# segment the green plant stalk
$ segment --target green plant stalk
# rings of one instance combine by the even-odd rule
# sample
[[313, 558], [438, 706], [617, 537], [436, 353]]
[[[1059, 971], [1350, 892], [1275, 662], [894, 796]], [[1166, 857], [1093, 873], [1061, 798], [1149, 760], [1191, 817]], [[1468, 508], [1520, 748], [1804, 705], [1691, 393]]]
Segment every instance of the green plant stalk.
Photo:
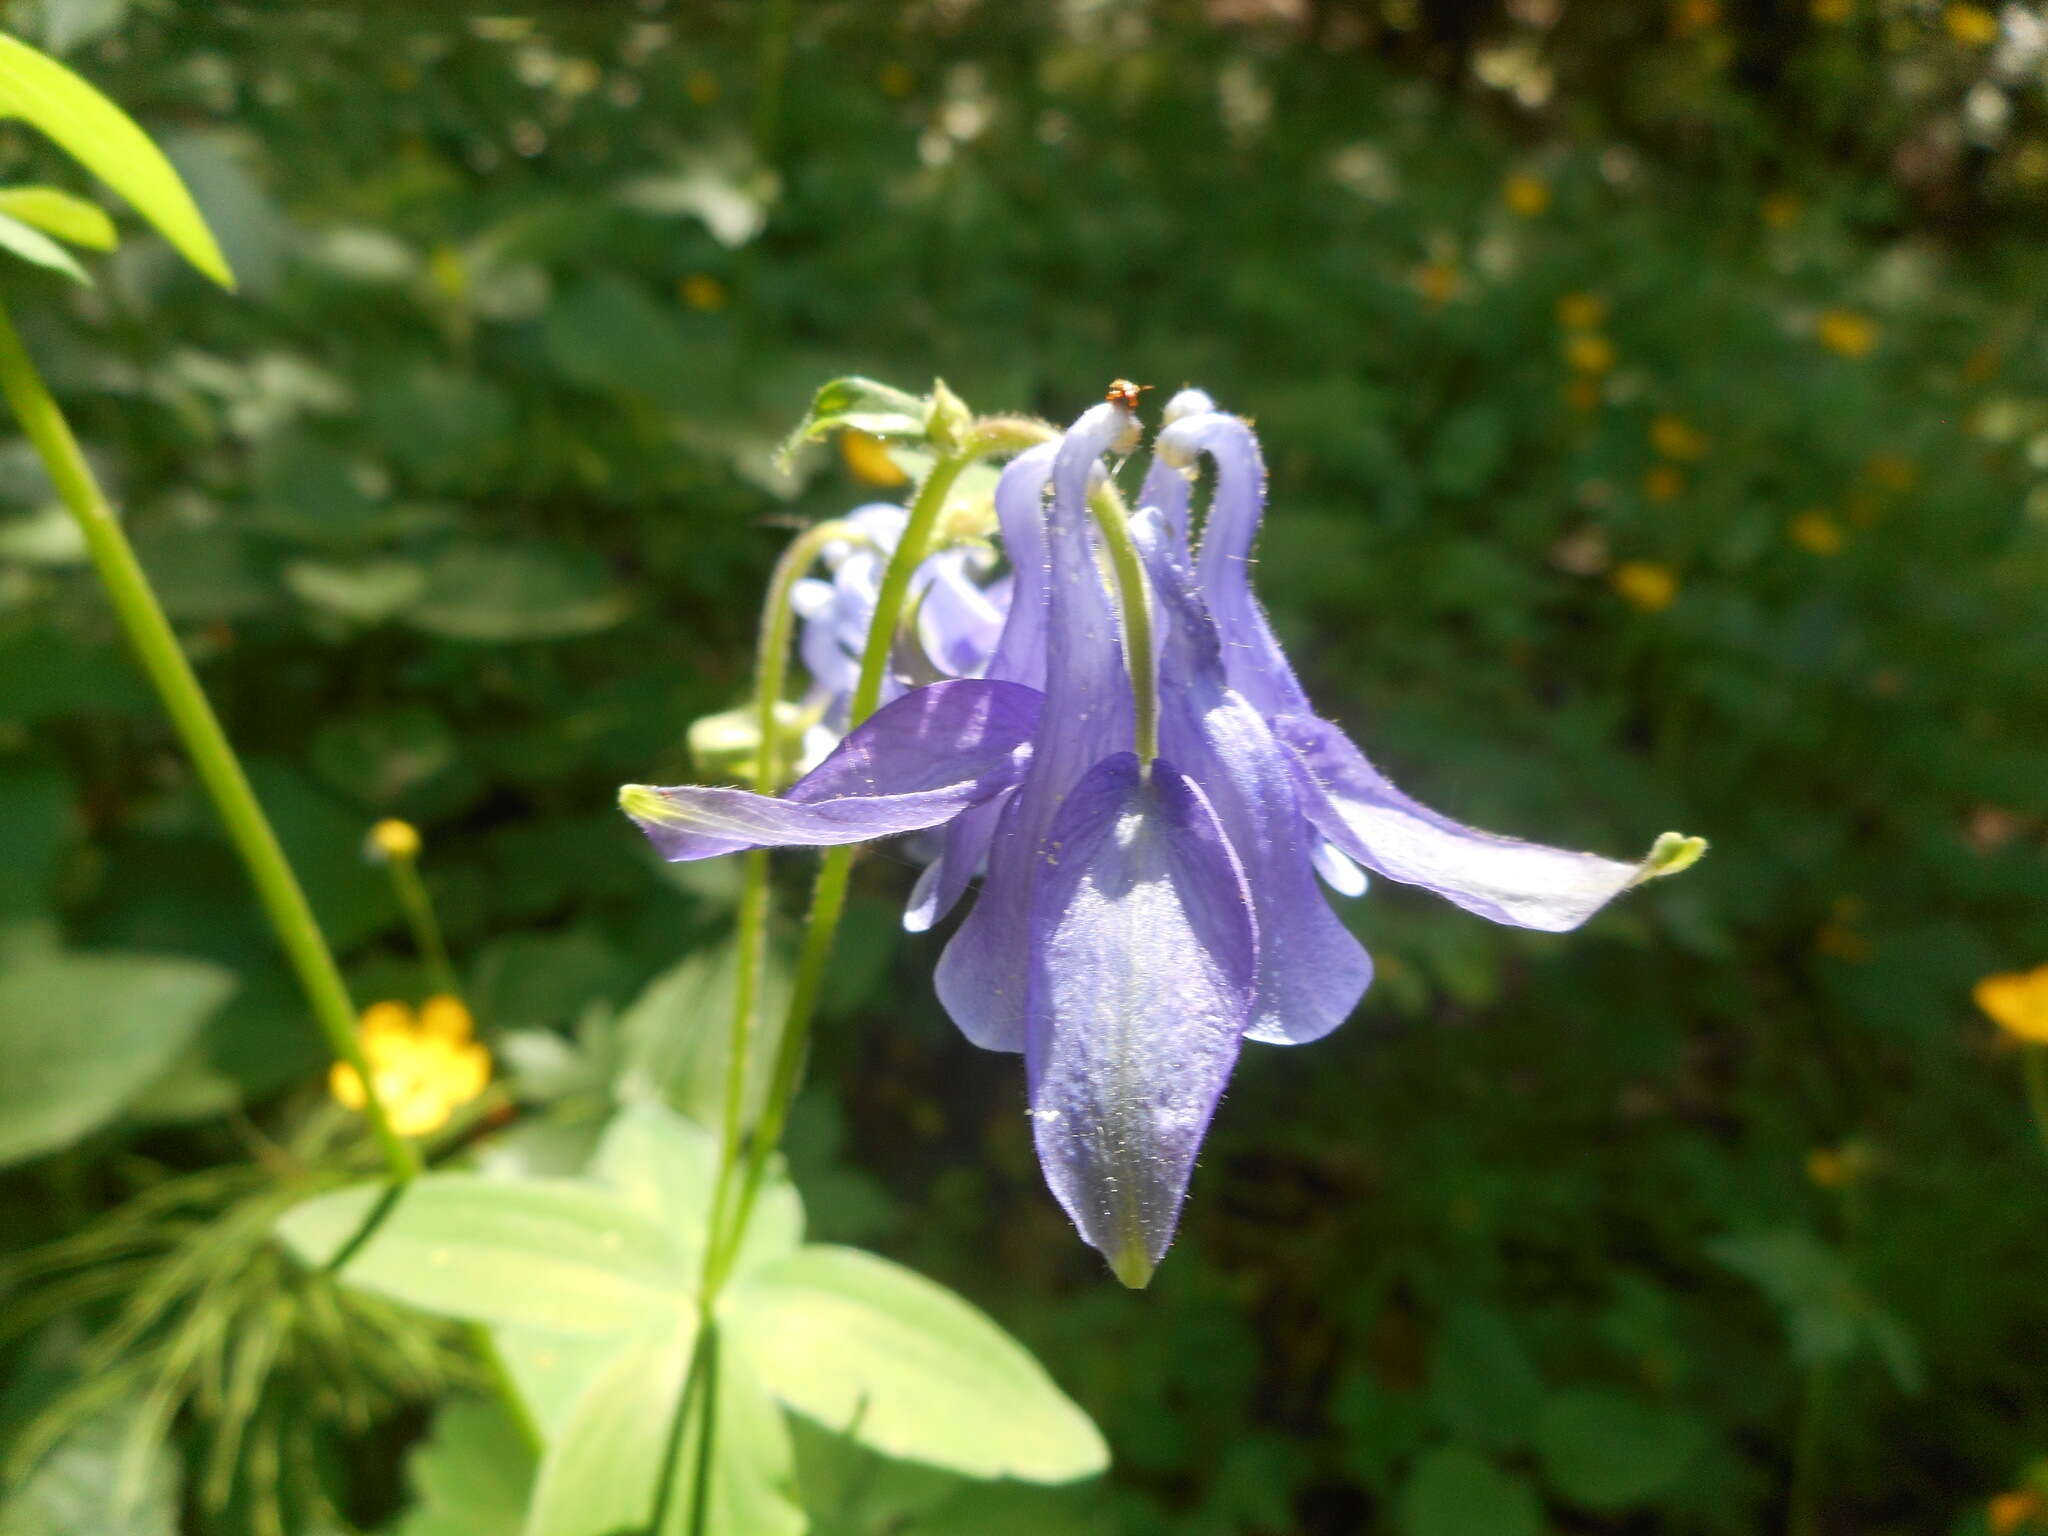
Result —
[[1143, 564], [1130, 531], [1126, 509], [1114, 488], [1105, 483], [1090, 494], [1090, 509], [1103, 540], [1117, 588], [1126, 662], [1133, 690], [1135, 752], [1146, 769], [1158, 755], [1158, 705], [1155, 656], [1149, 588]]
[[417, 857], [395, 856], [387, 859], [392, 885], [435, 992], [460, 999], [463, 993], [450, 960], [432, 902], [418, 868]]
[[99, 576], [127, 636], [166, 709], [239, 854], [267, 918], [298, 975], [304, 993], [335, 1057], [353, 1068], [364, 1083], [366, 1116], [393, 1181], [406, 1182], [421, 1170], [416, 1150], [394, 1131], [359, 1045], [354, 1005], [307, 899], [112, 509], [96, 481], [64, 417], [4, 311], [0, 307], [0, 389], [79, 526]]
[[[728, 1275], [751, 1215], [766, 1166], [786, 1126], [825, 969], [843, 912], [854, 850], [835, 846], [824, 851], [815, 881], [790, 1000], [771, 1070], [767, 1098], [747, 1157], [735, 1208], [723, 1234], [713, 1230], [703, 1295], [714, 1300]], [[881, 582], [848, 715], [849, 731], [864, 722], [877, 708], [896, 630], [914, 572], [929, 553], [940, 516], [959, 476], [979, 458], [1019, 451], [1057, 435], [1052, 427], [1016, 417], [980, 421], [953, 450], [939, 456], [911, 504], [905, 527]]]
[[1787, 1536], [1817, 1536], [1819, 1529], [1819, 1478], [1828, 1409], [1832, 1393], [1833, 1368], [1827, 1361], [1814, 1364], [1806, 1379], [1795, 1437], [1787, 1503]]
[[[708, 1320], [716, 1236], [723, 1230], [742, 1142], [746, 1077], [751, 1058], [761, 979], [765, 969], [769, 894], [769, 854], [758, 848], [745, 854], [737, 920], [735, 993], [722, 1098], [720, 1160], [708, 1225], [702, 1299]], [[816, 561], [827, 544], [847, 532], [845, 523], [832, 521], [809, 528], [785, 548], [772, 573], [758, 632], [754, 705], [757, 740], [751, 785], [758, 794], [773, 794], [779, 787], [784, 773], [777, 708], [783, 695], [794, 622], [791, 590]]]
[[2022, 1077], [2028, 1104], [2045, 1152], [2048, 1152], [2048, 1045], [2029, 1043], [2023, 1046], [2021, 1060]]

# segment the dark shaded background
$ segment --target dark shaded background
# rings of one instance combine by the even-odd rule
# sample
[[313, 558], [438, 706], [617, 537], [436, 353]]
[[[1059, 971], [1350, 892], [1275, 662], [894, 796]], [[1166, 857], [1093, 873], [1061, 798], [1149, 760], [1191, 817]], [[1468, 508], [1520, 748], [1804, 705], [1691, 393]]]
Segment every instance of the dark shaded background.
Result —
[[[366, 1001], [424, 987], [361, 832], [394, 813], [424, 828], [429, 879], [487, 1031], [568, 1027], [594, 999], [620, 1005], [725, 921], [722, 877], [661, 871], [610, 804], [617, 783], [689, 778], [686, 725], [741, 698], [764, 573], [789, 528], [871, 496], [828, 451], [780, 475], [769, 456], [819, 382], [848, 371], [1068, 420], [1114, 376], [1203, 387], [1257, 421], [1273, 473], [1261, 586], [1312, 694], [1418, 796], [1478, 825], [1626, 855], [1668, 827], [1710, 836], [1711, 858], [1564, 939], [1502, 931], [1384, 882], [1346, 912], [1380, 967], [1359, 1017], [1319, 1046], [1249, 1052], [1200, 1170], [1178, 1245], [1149, 1294], [1114, 1287], [1041, 1189], [1014, 1062], [964, 1045], [930, 998], [935, 942], [895, 931], [909, 868], [889, 849], [866, 858], [795, 1144], [817, 1231], [896, 1254], [989, 1307], [1101, 1421], [1118, 1458], [1109, 1486], [1018, 1517], [1018, 1530], [1754, 1532], [1781, 1523], [1801, 1407], [1830, 1532], [1964, 1530], [2048, 1448], [2040, 1249], [2048, 1192], [2011, 1057], [1968, 1004], [1974, 979], [2047, 959], [2048, 337], [2039, 313], [2048, 157], [2043, 15], [1892, 0], [1682, 1], [669, 4], [479, 18], [440, 8], [134, 4], [69, 58], [166, 139], [245, 281], [230, 300], [137, 237], [86, 294], [9, 271], [13, 307], [107, 477]], [[195, 1053], [110, 1132], [0, 1182], [0, 1230], [23, 1247], [71, 1229], [152, 1167], [199, 1167], [318, 1097], [318, 1044], [85, 567], [35, 534], [47, 492], [13, 439], [0, 455], [0, 914], [57, 922], [67, 940], [225, 959], [245, 984]], [[339, 1475], [365, 1521], [393, 1510], [404, 1419]], [[1416, 1512], [1432, 1475], [1494, 1500], [1457, 1527]], [[8, 178], [61, 176], [50, 150], [0, 127]], [[876, 1512], [844, 1530], [941, 1530]]]

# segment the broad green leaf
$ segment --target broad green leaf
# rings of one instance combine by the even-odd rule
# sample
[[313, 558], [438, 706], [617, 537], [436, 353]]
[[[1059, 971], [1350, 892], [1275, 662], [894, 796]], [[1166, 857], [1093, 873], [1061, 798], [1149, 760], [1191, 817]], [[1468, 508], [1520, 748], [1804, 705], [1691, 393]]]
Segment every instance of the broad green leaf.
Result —
[[615, 1351], [632, 1346], [633, 1334], [567, 1334], [500, 1325], [490, 1331], [498, 1355], [522, 1402], [530, 1412], [544, 1440], [553, 1441], [587, 1383], [609, 1363]]
[[443, 551], [428, 570], [426, 590], [403, 616], [416, 628], [449, 639], [488, 643], [566, 638], [602, 631], [622, 621], [630, 610], [630, 598], [595, 557], [584, 551], [495, 543], [458, 544]]
[[1590, 1510], [1613, 1511], [1643, 1503], [1676, 1484], [1701, 1449], [1706, 1435], [1696, 1418], [1674, 1408], [1620, 1392], [1581, 1388], [1556, 1393], [1544, 1402], [1536, 1425], [1535, 1444], [1547, 1481], [1561, 1497]]
[[42, 186], [23, 186], [0, 189], [0, 213], [33, 226], [52, 237], [95, 250], [112, 250], [117, 244], [117, 232], [110, 217], [97, 205], [59, 189]]
[[[643, 1101], [622, 1107], [608, 1127], [590, 1169], [675, 1239], [687, 1270], [699, 1264], [713, 1199], [719, 1151], [716, 1134], [658, 1103]], [[802, 1238], [803, 1213], [800, 1200], [776, 1159], [765, 1173], [735, 1272], [740, 1274], [795, 1249]]]
[[44, 233], [16, 218], [0, 212], [0, 248], [29, 263], [57, 273], [85, 286], [92, 286], [92, 279], [63, 247]]
[[959, 1296], [893, 1263], [857, 1250], [813, 1245], [764, 1265], [733, 1291], [729, 1305], [734, 1342], [755, 1362], [764, 1383], [785, 1404], [886, 1454], [926, 1462], [979, 1477], [1009, 1476], [1036, 1482], [1064, 1482], [1101, 1471], [1108, 1451], [1094, 1425], [1022, 1347]]
[[[693, 1411], [677, 1433], [676, 1415], [683, 1395], [696, 1330], [686, 1307], [676, 1320], [637, 1336], [588, 1381], [553, 1440], [540, 1468], [525, 1536], [610, 1536], [646, 1530], [654, 1519], [660, 1489], [666, 1479], [670, 1492], [656, 1536], [686, 1536], [699, 1414]], [[715, 1447], [705, 1529], [737, 1536], [798, 1536], [805, 1528], [804, 1516], [789, 1502], [794, 1476], [787, 1427], [742, 1360], [726, 1350], [719, 1360]]]
[[391, 1528], [391, 1536], [519, 1536], [535, 1471], [535, 1460], [519, 1428], [501, 1404], [485, 1399], [459, 1397], [446, 1400], [437, 1412], [428, 1438], [414, 1449], [407, 1459], [407, 1477], [415, 1502]]
[[784, 442], [779, 454], [785, 458], [805, 443], [822, 438], [837, 430], [850, 429], [885, 438], [898, 437], [922, 438], [929, 404], [925, 399], [863, 377], [848, 376], [831, 381], [818, 390], [805, 417]]
[[1749, 1278], [1781, 1308], [1794, 1354], [1804, 1364], [1844, 1360], [1866, 1347], [1879, 1357], [1903, 1392], [1918, 1392], [1922, 1379], [1918, 1350], [1908, 1331], [1868, 1293], [1838, 1252], [1809, 1232], [1792, 1227], [1732, 1234], [1709, 1244], [1708, 1252], [1721, 1263]]
[[1429, 1378], [1430, 1403], [1446, 1426], [1461, 1440], [1501, 1450], [1518, 1448], [1528, 1439], [1542, 1395], [1542, 1380], [1507, 1318], [1497, 1311], [1466, 1305], [1450, 1310], [1432, 1341]]
[[15, 38], [0, 33], [0, 117], [19, 117], [41, 131], [128, 201], [197, 269], [230, 290], [236, 282], [193, 200], [167, 159], [123, 111], [73, 72]]
[[[454, 1173], [429, 1175], [412, 1182], [339, 1272], [346, 1282], [441, 1315], [567, 1333], [607, 1333], [632, 1328], [688, 1302], [690, 1277], [677, 1268], [677, 1246], [639, 1211], [600, 1186], [580, 1181], [513, 1181]], [[318, 1196], [290, 1210], [278, 1223], [279, 1236], [309, 1265], [324, 1266], [353, 1241], [387, 1191], [380, 1185], [363, 1185]]]
[[427, 588], [426, 571], [414, 562], [392, 558], [374, 558], [350, 565], [310, 560], [292, 562], [283, 571], [285, 585], [306, 605], [355, 623], [375, 625], [398, 615], [418, 601]]
[[1540, 1503], [1522, 1478], [1503, 1470], [1482, 1455], [1454, 1445], [1431, 1452], [1418, 1463], [1402, 1493], [1399, 1506], [1400, 1527], [1406, 1536], [1540, 1536], [1544, 1526]]
[[122, 1471], [140, 1401], [127, 1397], [76, 1425], [15, 1488], [0, 1492], [0, 1531], [7, 1536], [175, 1536], [180, 1528], [180, 1468], [172, 1449], [160, 1440], [149, 1449], [139, 1484], [125, 1502], [115, 1500], [111, 1493]]
[[[722, 1111], [738, 965], [737, 941], [730, 937], [694, 951], [652, 981], [620, 1016], [621, 1072], [617, 1088], [622, 1097], [657, 1096], [704, 1125], [718, 1125]], [[790, 974], [781, 950], [769, 946], [747, 1066], [744, 1103], [745, 1121], [751, 1125], [765, 1100], [769, 1070], [789, 996]]]
[[138, 954], [69, 953], [47, 949], [14, 955], [0, 973], [0, 1165], [67, 1145], [108, 1121], [179, 1055], [206, 1019], [234, 991], [235, 977], [220, 967], [187, 959]]

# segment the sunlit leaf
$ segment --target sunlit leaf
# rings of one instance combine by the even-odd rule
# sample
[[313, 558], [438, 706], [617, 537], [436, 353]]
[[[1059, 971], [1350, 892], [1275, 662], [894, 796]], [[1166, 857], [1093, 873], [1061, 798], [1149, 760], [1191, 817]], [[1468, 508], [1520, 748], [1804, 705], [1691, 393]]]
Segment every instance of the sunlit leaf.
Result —
[[190, 194], [164, 155], [123, 111], [70, 70], [15, 38], [0, 33], [0, 116], [21, 118], [44, 133], [121, 195], [200, 271], [228, 289], [234, 288], [234, 277]]
[[[568, 1180], [514, 1181], [451, 1173], [428, 1175], [411, 1183], [339, 1271], [345, 1282], [445, 1316], [572, 1334], [617, 1333], [690, 1304], [689, 1288], [670, 1237], [634, 1207], [596, 1184]], [[279, 1235], [307, 1264], [324, 1267], [353, 1243], [387, 1192], [382, 1185], [361, 1185], [316, 1197], [290, 1210], [278, 1223]]]
[[151, 955], [86, 953], [31, 949], [16, 953], [0, 971], [0, 1165], [67, 1145], [114, 1117], [130, 1099], [178, 1056], [205, 1020], [234, 991], [234, 976], [220, 967], [187, 959]]
[[407, 1475], [415, 1502], [391, 1529], [391, 1536], [519, 1536], [535, 1470], [534, 1458], [519, 1429], [501, 1403], [459, 1396], [446, 1401], [436, 1413], [430, 1434], [407, 1457]]
[[0, 248], [31, 264], [57, 273], [85, 286], [92, 286], [92, 279], [63, 247], [41, 231], [0, 211]]
[[763, 1266], [734, 1291], [730, 1305], [735, 1345], [754, 1361], [767, 1388], [786, 1404], [885, 1453], [979, 1476], [1062, 1483], [1100, 1471], [1107, 1463], [1107, 1448], [1093, 1424], [1022, 1347], [959, 1296], [875, 1255], [844, 1248], [812, 1245]]
[[101, 207], [57, 188], [38, 186], [0, 187], [0, 213], [40, 229], [43, 233], [72, 244], [103, 251], [115, 248], [118, 236], [112, 221]]

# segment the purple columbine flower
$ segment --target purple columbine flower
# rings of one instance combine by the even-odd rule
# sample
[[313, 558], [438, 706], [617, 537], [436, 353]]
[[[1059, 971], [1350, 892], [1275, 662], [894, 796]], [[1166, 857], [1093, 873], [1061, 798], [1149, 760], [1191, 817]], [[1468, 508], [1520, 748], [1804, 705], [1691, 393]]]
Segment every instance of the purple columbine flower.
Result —
[[[937, 991], [950, 1016], [976, 1045], [1025, 1054], [1035, 1142], [1050, 1188], [1125, 1284], [1145, 1285], [1172, 1238], [1196, 1155], [1244, 1039], [1285, 1045], [1321, 1038], [1351, 1013], [1371, 979], [1370, 959], [1322, 898], [1316, 871], [1344, 892], [1363, 888], [1358, 863], [1506, 924], [1557, 931], [1575, 927], [1632, 883], [1688, 864], [1702, 846], [1666, 835], [1644, 862], [1625, 863], [1476, 832], [1422, 806], [1393, 786], [1336, 727], [1316, 716], [1249, 588], [1249, 553], [1263, 510], [1263, 467], [1251, 428], [1191, 390], [1172, 401], [1129, 533], [1144, 568], [1142, 592], [1156, 664], [1156, 697], [1136, 692], [1119, 610], [1088, 505], [1106, 454], [1134, 446], [1137, 423], [1120, 403], [1092, 408], [1058, 441], [1019, 455], [998, 480], [995, 505], [1015, 587], [983, 676], [914, 687], [876, 713], [779, 800], [721, 788], [628, 789], [621, 800], [666, 858], [687, 860], [748, 847], [842, 843], [943, 826], [943, 851], [919, 880], [905, 924], [929, 928], [981, 874], [982, 891], [937, 964]], [[1215, 492], [1198, 551], [1190, 549], [1188, 473], [1204, 455], [1216, 463]]]
[[[812, 723], [806, 728], [799, 768], [806, 771], [816, 766], [844, 735], [847, 710], [859, 674], [861, 654], [873, 619], [883, 572], [908, 520], [905, 507], [871, 502], [844, 516], [845, 536], [828, 541], [821, 553], [828, 578], [808, 577], [793, 584], [790, 603], [802, 623], [797, 650], [812, 680], [804, 705]], [[984, 673], [1008, 611], [1009, 578], [989, 579], [995, 562], [990, 550], [969, 545], [945, 548], [929, 556], [912, 578], [915, 647], [885, 679], [883, 701], [891, 701], [916, 684], [946, 677], [977, 677]]]

